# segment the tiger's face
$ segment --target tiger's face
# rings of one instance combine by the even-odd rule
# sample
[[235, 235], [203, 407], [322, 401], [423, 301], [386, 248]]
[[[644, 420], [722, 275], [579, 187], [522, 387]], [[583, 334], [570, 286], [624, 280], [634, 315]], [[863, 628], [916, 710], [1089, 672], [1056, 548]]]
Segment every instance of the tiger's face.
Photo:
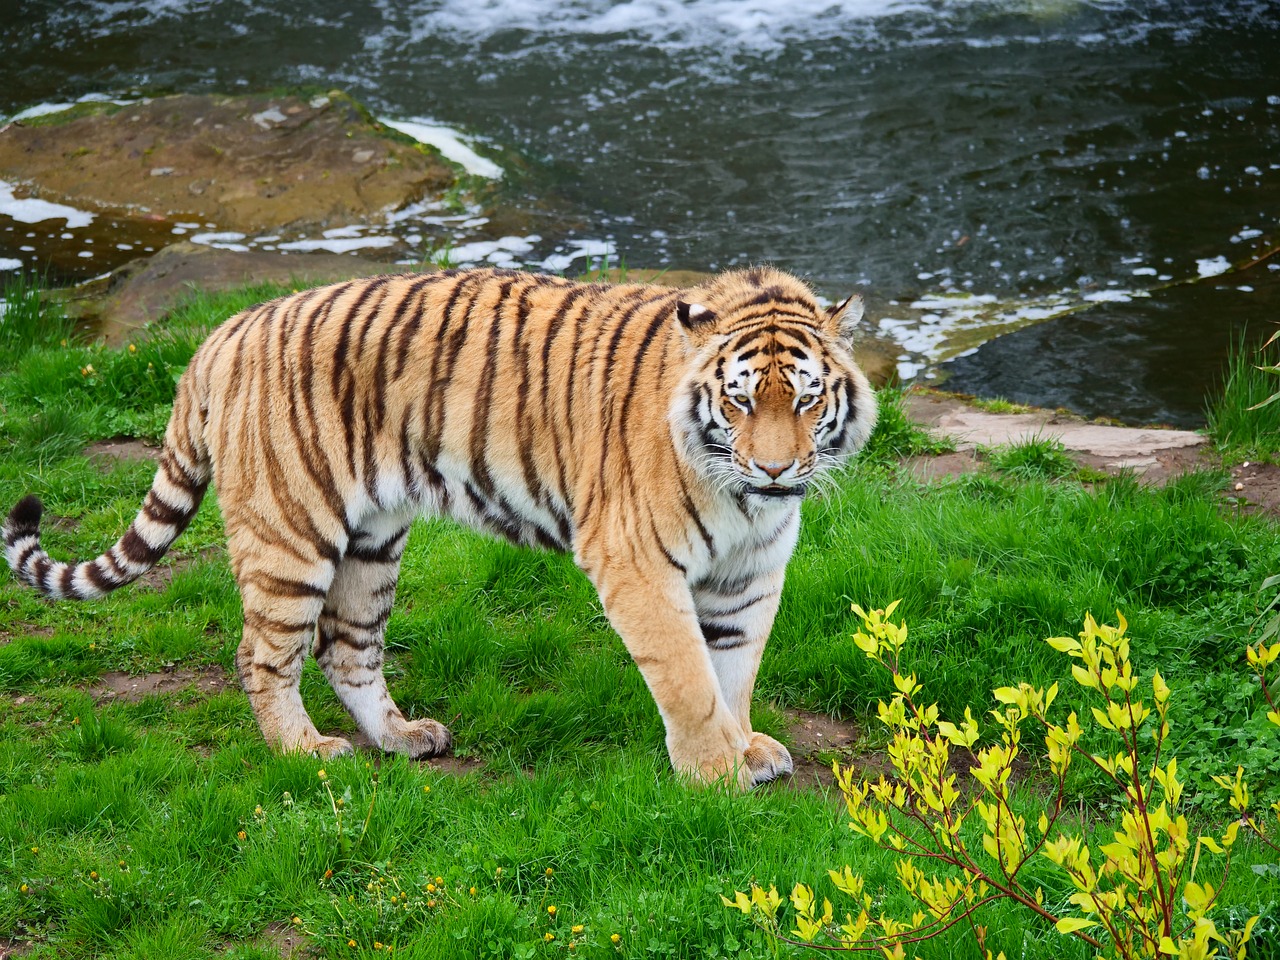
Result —
[[853, 297], [829, 311], [819, 307], [806, 287], [773, 271], [755, 270], [731, 276], [746, 283], [747, 289], [709, 290], [706, 299], [677, 305], [678, 318], [695, 353], [691, 373], [684, 386], [683, 411], [679, 401], [674, 410], [692, 461], [704, 468], [720, 488], [762, 499], [801, 497], [815, 480], [862, 446], [873, 428], [877, 412], [872, 390], [851, 356], [849, 337], [862, 314], [861, 300]]

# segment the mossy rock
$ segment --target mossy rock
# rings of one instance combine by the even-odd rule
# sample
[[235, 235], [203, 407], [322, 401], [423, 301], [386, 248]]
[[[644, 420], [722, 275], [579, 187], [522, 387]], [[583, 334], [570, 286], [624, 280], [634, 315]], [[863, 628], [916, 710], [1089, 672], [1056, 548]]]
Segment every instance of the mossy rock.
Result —
[[287, 228], [306, 231], [377, 221], [385, 212], [428, 198], [440, 198], [456, 188], [463, 173], [433, 150], [388, 130], [348, 95], [334, 90], [324, 95], [268, 94], [240, 96], [182, 95], [143, 100], [132, 104], [84, 103], [63, 112], [12, 123], [0, 131], [0, 178], [18, 185], [17, 192], [123, 220], [213, 223], [221, 230], [250, 234]]

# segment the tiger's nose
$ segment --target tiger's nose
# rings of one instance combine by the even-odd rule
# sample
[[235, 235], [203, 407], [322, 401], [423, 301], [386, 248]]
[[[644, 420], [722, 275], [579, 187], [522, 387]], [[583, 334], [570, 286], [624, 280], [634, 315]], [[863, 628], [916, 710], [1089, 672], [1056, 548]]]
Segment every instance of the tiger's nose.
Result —
[[794, 460], [789, 462], [771, 461], [755, 461], [755, 465], [768, 475], [770, 479], [776, 480], [788, 469], [793, 465]]

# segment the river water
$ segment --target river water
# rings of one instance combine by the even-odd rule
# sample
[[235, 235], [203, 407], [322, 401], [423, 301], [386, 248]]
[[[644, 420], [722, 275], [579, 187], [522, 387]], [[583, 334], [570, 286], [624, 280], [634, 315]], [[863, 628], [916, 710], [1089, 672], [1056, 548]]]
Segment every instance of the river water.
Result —
[[[632, 266], [709, 270], [766, 261], [805, 275], [829, 298], [860, 289], [882, 333], [901, 344], [900, 373], [960, 390], [1142, 422], [1197, 425], [1231, 342], [1246, 327], [1258, 339], [1280, 318], [1280, 254], [1235, 271], [1280, 243], [1280, 2], [1118, 0], [334, 0], [0, 0], [11, 12], [0, 35], [0, 115], [81, 96], [251, 90], [299, 85], [346, 88], [384, 117], [434, 121], [467, 132], [477, 150], [503, 168], [502, 192], [520, 210], [524, 233], [495, 248], [456, 225], [463, 257], [560, 265], [593, 250]], [[20, 228], [0, 232], [0, 263], [33, 260]]]

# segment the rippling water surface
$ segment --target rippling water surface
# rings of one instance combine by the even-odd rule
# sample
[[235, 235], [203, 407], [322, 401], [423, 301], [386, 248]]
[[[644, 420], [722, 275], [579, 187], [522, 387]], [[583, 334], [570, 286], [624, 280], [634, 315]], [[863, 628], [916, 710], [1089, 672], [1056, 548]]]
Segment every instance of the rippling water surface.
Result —
[[[1255, 0], [1200, 2], [1029, 0], [630, 0], [435, 0], [297, 4], [280, 0], [16, 0], [19, 13], [0, 36], [0, 114], [83, 95], [255, 89], [302, 84], [345, 87], [384, 116], [432, 119], [468, 131], [506, 171], [503, 188], [537, 238], [505, 255], [539, 260], [572, 240], [607, 243], [630, 265], [711, 269], [766, 260], [805, 275], [828, 297], [861, 288], [884, 331], [902, 345], [902, 373], [947, 380], [952, 388], [1133, 419], [1196, 424], [1233, 334], [1246, 325], [1261, 337], [1280, 316], [1280, 255], [1187, 286], [1163, 286], [1248, 262], [1280, 243], [1280, 3]], [[20, 230], [0, 231], [0, 260], [24, 260]]]

